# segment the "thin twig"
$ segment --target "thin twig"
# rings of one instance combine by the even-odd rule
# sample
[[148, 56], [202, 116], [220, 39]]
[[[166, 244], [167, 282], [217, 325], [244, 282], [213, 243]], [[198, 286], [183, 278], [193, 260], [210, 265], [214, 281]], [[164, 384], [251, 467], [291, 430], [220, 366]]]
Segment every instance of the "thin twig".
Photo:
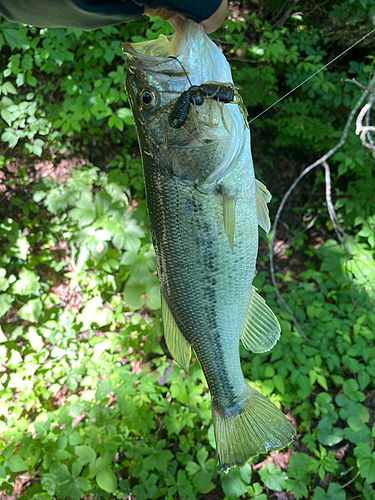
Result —
[[359, 135], [363, 146], [367, 148], [372, 151], [372, 155], [375, 159], [375, 146], [366, 140], [370, 132], [375, 132], [375, 126], [364, 126], [362, 123], [363, 119], [369, 112], [371, 108], [372, 102], [367, 102], [363, 107], [358, 116], [356, 122], [356, 135]]
[[[331, 182], [330, 169], [328, 164], [326, 161], [322, 163], [325, 170], [326, 197], [327, 208], [329, 215], [331, 221], [337, 236], [346, 253], [348, 260], [352, 260], [353, 256], [350, 254], [347, 242], [350, 237], [343, 229], [339, 222], [334, 206], [332, 202], [331, 191]], [[351, 273], [351, 294], [353, 309], [357, 307], [357, 305], [354, 296], [354, 280], [353, 273]]]
[[346, 82], [348, 83], [352, 83], [359, 87], [362, 91], [364, 91], [368, 89], [363, 85], [358, 82], [353, 78], [354, 79], [347, 79], [343, 78], [339, 80], [342, 83]]
[[345, 488], [350, 484], [355, 481], [355, 480], [358, 476], [360, 473], [360, 471], [358, 470], [355, 476], [349, 481], [342, 486], [340, 487], [343, 489]]
[[357, 465], [354, 465], [352, 466], [346, 470], [345, 470], [341, 472], [340, 471], [340, 476], [343, 476], [347, 474], [356, 468], [357, 468]]
[[[318, 166], [324, 164], [338, 149], [342, 147], [345, 142], [351, 125], [357, 112], [365, 98], [369, 95], [369, 91], [367, 88], [361, 96], [354, 107], [349, 114], [349, 115], [339, 142], [324, 155], [310, 166], [306, 167], [286, 192], [280, 204], [276, 214], [272, 232], [272, 236], [270, 244], [270, 266], [272, 282], [278, 299], [284, 306], [290, 314], [295, 325], [303, 338], [308, 341], [310, 340], [304, 333], [300, 325], [294, 315], [292, 311], [281, 296], [276, 283], [274, 263], [274, 249], [277, 227], [281, 214], [286, 202], [293, 191], [298, 184], [305, 175]], [[371, 79], [375, 82], [375, 78]]]
[[[365, 118], [366, 122], [366, 126], [369, 127], [370, 123], [370, 113], [371, 107], [367, 112]], [[371, 136], [370, 132], [368, 132], [367, 135], [367, 141], [372, 145], [370, 146], [375, 146], [375, 144]], [[369, 103], [370, 101], [372, 105], [375, 99], [375, 96], [371, 96], [369, 100]]]
[[284, 24], [290, 17], [293, 13], [294, 9], [295, 9], [297, 4], [298, 4], [299, 0], [292, 0], [292, 5], [289, 7], [280, 20], [276, 21], [271, 27], [272, 30], [276, 28], [276, 26], [283, 26]]

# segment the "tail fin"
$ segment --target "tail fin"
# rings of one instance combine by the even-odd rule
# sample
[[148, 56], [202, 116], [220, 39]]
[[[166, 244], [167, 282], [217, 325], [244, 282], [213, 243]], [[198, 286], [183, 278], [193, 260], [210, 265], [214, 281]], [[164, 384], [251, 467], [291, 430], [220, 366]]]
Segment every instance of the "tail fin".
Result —
[[247, 393], [239, 404], [237, 411], [221, 411], [211, 406], [213, 419], [216, 443], [221, 469], [225, 471], [234, 466], [243, 467], [250, 458], [258, 454], [282, 449], [293, 441], [296, 435], [295, 430], [291, 424], [279, 409], [257, 391], [248, 386]]

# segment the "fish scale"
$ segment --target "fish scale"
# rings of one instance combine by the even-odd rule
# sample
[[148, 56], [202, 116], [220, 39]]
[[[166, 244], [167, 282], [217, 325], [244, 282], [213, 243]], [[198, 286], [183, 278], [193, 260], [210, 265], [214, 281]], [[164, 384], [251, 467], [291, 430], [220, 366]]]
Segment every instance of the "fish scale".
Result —
[[[207, 120], [207, 103], [190, 110], [184, 127], [176, 129], [168, 125], [168, 110], [176, 100], [175, 88], [182, 92], [179, 62], [166, 56], [182, 53], [190, 68], [190, 76], [199, 82], [200, 67], [195, 58], [205, 54], [208, 60], [214, 55], [223, 71], [221, 81], [231, 82], [230, 72], [225, 73], [225, 58], [197, 24], [188, 22], [186, 32], [179, 45], [176, 38], [161, 38], [156, 41], [138, 44], [122, 44], [127, 61], [126, 87], [133, 114], [142, 157], [151, 234], [156, 254], [161, 291], [164, 334], [169, 351], [176, 362], [187, 371], [192, 347], [202, 368], [211, 394], [211, 407], [218, 455], [223, 471], [234, 466], [242, 467], [253, 455], [283, 448], [293, 440], [295, 433], [292, 426], [279, 409], [246, 382], [242, 373], [239, 352], [239, 338], [247, 350], [264, 352], [272, 348], [279, 338], [280, 328], [275, 316], [252, 286], [258, 246], [258, 223], [268, 232], [270, 226], [267, 205], [271, 197], [266, 188], [255, 180], [251, 157], [249, 131], [243, 127], [243, 117], [235, 104], [224, 104], [224, 110], [214, 100], [209, 104], [212, 120]], [[143, 108], [139, 97], [147, 94], [147, 107]], [[216, 66], [212, 66], [209, 80], [215, 81]]]

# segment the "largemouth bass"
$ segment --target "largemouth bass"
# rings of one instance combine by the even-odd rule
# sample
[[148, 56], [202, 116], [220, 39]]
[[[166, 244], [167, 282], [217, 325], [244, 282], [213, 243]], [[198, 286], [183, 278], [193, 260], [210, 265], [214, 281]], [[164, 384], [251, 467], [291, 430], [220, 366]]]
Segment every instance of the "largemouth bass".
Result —
[[258, 247], [258, 224], [268, 231], [270, 226], [267, 204], [271, 197], [263, 185], [255, 181], [250, 150], [250, 137], [238, 105], [221, 103], [214, 97], [205, 99], [200, 106], [191, 105], [183, 127], [177, 129], [168, 125], [168, 116], [184, 90], [204, 82], [232, 82], [229, 65], [216, 45], [208, 39], [201, 27], [189, 21], [184, 35], [134, 44], [123, 43], [127, 64], [126, 87], [135, 122], [143, 164], [151, 232], [157, 258], [162, 301], [162, 313], [166, 343], [175, 361], [187, 371], [192, 347], [203, 370], [211, 395], [211, 405], [216, 443], [221, 468], [240, 467], [256, 454], [282, 449], [295, 438], [294, 428], [279, 409], [246, 382], [241, 369], [239, 351], [239, 338], [246, 348], [254, 352], [264, 352], [272, 348], [279, 338], [280, 328], [275, 316], [252, 286]]

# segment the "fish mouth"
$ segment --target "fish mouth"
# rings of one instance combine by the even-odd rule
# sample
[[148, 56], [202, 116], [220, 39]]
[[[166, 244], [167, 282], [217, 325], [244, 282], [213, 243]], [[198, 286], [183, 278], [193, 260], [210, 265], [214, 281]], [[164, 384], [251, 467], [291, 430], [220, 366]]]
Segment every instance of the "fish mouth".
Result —
[[193, 148], [206, 147], [215, 146], [221, 142], [220, 140], [211, 138], [202, 138], [191, 137], [193, 138], [188, 138], [185, 140], [179, 142], [175, 142], [169, 145], [170, 149], [183, 148], [189, 148], [189, 149]]
[[185, 76], [179, 64], [174, 58], [176, 50], [183, 35], [175, 33], [175, 35], [159, 37], [160, 42], [155, 44], [156, 40], [152, 40], [138, 43], [123, 42], [121, 47], [126, 59], [128, 67], [140, 70], [150, 71], [154, 73], [160, 73], [170, 77], [182, 75]]

